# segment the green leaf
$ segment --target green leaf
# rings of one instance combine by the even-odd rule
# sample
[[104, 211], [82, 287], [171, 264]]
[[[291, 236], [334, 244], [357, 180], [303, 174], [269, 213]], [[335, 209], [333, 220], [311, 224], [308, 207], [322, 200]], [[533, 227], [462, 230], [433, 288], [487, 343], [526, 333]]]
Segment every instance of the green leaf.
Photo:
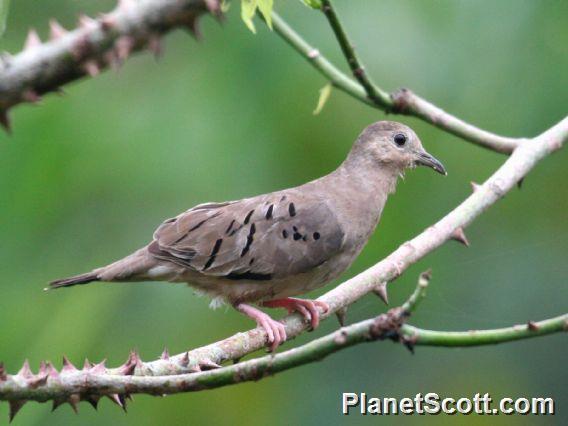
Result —
[[258, 6], [258, 0], [241, 0], [241, 18], [245, 24], [252, 32], [256, 34], [256, 30], [253, 21], [252, 21], [255, 15], [256, 10]]
[[9, 10], [10, 0], [0, 0], [0, 36], [3, 34], [6, 28], [6, 23], [8, 15]]
[[266, 23], [270, 30], [272, 30], [272, 18], [271, 14], [273, 9], [273, 0], [257, 0], [258, 2], [258, 8], [262, 14], [266, 22]]
[[313, 9], [321, 9], [322, 7], [322, 5], [321, 0], [300, 0], [303, 4]]
[[322, 110], [331, 95], [332, 87], [331, 83], [329, 83], [320, 89], [320, 93], [318, 102], [316, 107], [314, 111], [313, 112], [314, 115], [318, 115]]

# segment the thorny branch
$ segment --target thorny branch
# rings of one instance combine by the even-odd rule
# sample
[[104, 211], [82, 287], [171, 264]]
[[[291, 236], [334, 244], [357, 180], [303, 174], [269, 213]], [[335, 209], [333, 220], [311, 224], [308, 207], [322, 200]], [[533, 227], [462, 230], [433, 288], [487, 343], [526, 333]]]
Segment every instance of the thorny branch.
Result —
[[37, 103], [45, 93], [61, 91], [62, 86], [85, 76], [95, 77], [106, 67], [118, 68], [132, 52], [147, 49], [159, 56], [161, 49], [160, 40], [164, 33], [176, 28], [185, 28], [195, 36], [199, 36], [198, 23], [199, 16], [208, 11], [217, 18], [221, 17], [220, 0], [119, 0], [117, 7], [112, 11], [95, 19], [82, 15], [79, 19], [78, 28], [69, 32], [54, 20], [50, 20], [50, 40], [43, 44], [34, 29], [30, 30], [23, 51], [14, 56], [4, 53], [0, 59], [0, 123], [6, 130], [10, 131], [9, 109], [20, 103]]
[[[141, 392], [155, 395], [213, 388], [246, 380], [257, 380], [265, 376], [322, 358], [331, 353], [360, 342], [388, 337], [407, 345], [470, 346], [497, 343], [564, 331], [568, 329], [568, 315], [502, 329], [469, 332], [453, 332], [425, 330], [403, 323], [422, 298], [428, 277], [423, 275], [416, 291], [402, 307], [393, 309], [375, 319], [360, 322], [302, 346], [276, 355], [264, 357], [225, 367], [218, 365], [229, 360], [235, 361], [264, 347], [267, 334], [260, 328], [237, 334], [224, 340], [174, 356], [164, 352], [159, 360], [144, 363], [136, 353], [132, 353], [126, 363], [111, 370], [102, 363], [94, 365], [87, 362], [80, 371], [65, 358], [62, 369], [58, 372], [50, 362], [41, 364], [39, 374], [32, 374], [27, 361], [17, 375], [9, 375], [0, 364], [0, 400], [9, 400], [11, 419], [28, 400], [44, 401], [52, 400], [55, 407], [67, 402], [76, 408], [79, 401], [89, 401], [94, 407], [102, 396], [106, 396], [124, 408], [129, 394]], [[531, 139], [504, 138], [479, 129], [448, 114], [408, 91], [382, 98], [386, 103], [381, 107], [373, 94], [385, 93], [360, 71], [355, 76], [362, 86], [345, 75], [308, 44], [274, 13], [273, 24], [276, 31], [335, 85], [363, 102], [390, 112], [397, 111], [415, 115], [449, 132], [488, 148], [512, 154], [498, 170], [482, 185], [472, 184], [474, 192], [451, 212], [378, 263], [319, 298], [330, 305], [330, 310], [322, 317], [344, 313], [347, 307], [368, 293], [374, 292], [386, 299], [386, 284], [401, 275], [409, 267], [452, 238], [468, 246], [463, 229], [508, 192], [542, 159], [562, 147], [568, 138], [568, 117], [540, 135]], [[61, 29], [52, 24], [54, 40], [39, 46], [33, 33], [28, 39], [29, 49], [9, 60], [12, 67], [17, 66], [20, 74], [7, 70], [6, 62], [0, 73], [0, 106], [3, 110], [60, 86], [85, 74], [86, 61], [80, 61], [70, 55], [76, 43], [87, 33], [94, 47], [97, 68], [103, 66], [105, 52], [120, 56], [120, 40], [129, 35], [135, 42], [129, 49], [143, 48], [149, 41], [150, 29], [163, 32], [175, 26], [189, 24], [194, 30], [195, 18], [207, 8], [218, 13], [218, 1], [176, 0], [143, 0], [136, 3], [122, 0], [117, 10], [99, 19], [92, 25], [62, 36], [56, 34]], [[288, 337], [294, 337], [306, 330], [307, 326], [298, 314], [284, 318]], [[341, 43], [350, 43], [338, 19], [327, 10], [327, 15]], [[362, 69], [353, 49], [342, 46], [352, 69]], [[37, 69], [37, 56], [54, 65], [42, 71]], [[104, 28], [111, 15], [111, 22], [121, 24], [108, 34]], [[23, 96], [30, 88], [29, 81], [37, 83], [31, 95]], [[179, 16], [185, 16], [190, 21], [178, 21]], [[58, 74], [59, 65], [66, 71]]]
[[[26, 362], [17, 375], [6, 375], [0, 365], [0, 396], [9, 396], [11, 419], [27, 400], [34, 400], [39, 402], [52, 401], [54, 409], [67, 401], [76, 411], [79, 400], [87, 401], [96, 408], [101, 397], [106, 396], [125, 409], [127, 400], [133, 393], [143, 393], [157, 396], [216, 388], [246, 381], [256, 381], [283, 371], [322, 359], [338, 351], [361, 343], [387, 339], [405, 344], [412, 352], [415, 346], [466, 346], [490, 344], [540, 336], [565, 330], [568, 314], [547, 320], [500, 329], [462, 332], [441, 332], [425, 330], [404, 324], [423, 296], [430, 277], [428, 272], [421, 275], [416, 290], [404, 304], [374, 318], [348, 326], [296, 348], [274, 355], [268, 355], [229, 366], [206, 371], [164, 376], [137, 376], [125, 372], [133, 362], [143, 363], [135, 353], [122, 367], [124, 371], [121, 375], [107, 374], [103, 363], [95, 365], [89, 364], [79, 371], [65, 358], [62, 370], [57, 372], [50, 362], [42, 365], [38, 374], [34, 376]], [[172, 362], [165, 354], [164, 360]]]

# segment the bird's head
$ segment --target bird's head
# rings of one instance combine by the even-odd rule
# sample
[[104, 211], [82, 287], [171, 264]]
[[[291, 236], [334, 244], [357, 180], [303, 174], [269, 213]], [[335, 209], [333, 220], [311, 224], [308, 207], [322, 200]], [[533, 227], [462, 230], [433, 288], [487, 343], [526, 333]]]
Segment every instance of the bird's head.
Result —
[[380, 121], [370, 125], [364, 129], [354, 144], [350, 154], [351, 159], [379, 165], [383, 168], [391, 169], [393, 173], [400, 174], [406, 169], [420, 165], [430, 167], [441, 174], [446, 175], [446, 170], [440, 161], [424, 150], [420, 140], [412, 129], [400, 123], [389, 121]]

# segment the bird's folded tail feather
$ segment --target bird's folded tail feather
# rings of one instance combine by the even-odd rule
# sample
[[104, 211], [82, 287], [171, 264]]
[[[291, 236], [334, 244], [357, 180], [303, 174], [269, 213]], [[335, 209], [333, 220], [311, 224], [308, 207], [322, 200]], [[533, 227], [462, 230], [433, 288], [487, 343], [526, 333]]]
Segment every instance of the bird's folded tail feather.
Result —
[[75, 276], [56, 280], [52, 281], [49, 285], [45, 290], [55, 289], [57, 288], [68, 287], [81, 284], [86, 284], [91, 282], [100, 280], [96, 272], [90, 272]]

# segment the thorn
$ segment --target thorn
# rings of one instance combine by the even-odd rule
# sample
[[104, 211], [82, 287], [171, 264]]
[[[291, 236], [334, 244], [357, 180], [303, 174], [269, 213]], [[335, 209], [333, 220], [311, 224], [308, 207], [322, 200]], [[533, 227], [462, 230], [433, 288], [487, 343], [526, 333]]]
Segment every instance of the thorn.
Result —
[[95, 374], [105, 374], [106, 372], [106, 359], [103, 359], [101, 362], [95, 365], [91, 368], [90, 373]]
[[209, 359], [205, 359], [199, 362], [199, 367], [200, 367], [202, 371], [210, 370], [214, 369], [221, 368], [221, 365], [215, 363]]
[[92, 368], [93, 366], [93, 364], [86, 358], [84, 362], [83, 369], [84, 370], [88, 370]]
[[415, 344], [407, 339], [402, 339], [402, 342], [405, 347], [412, 353], [410, 354], [415, 354], [414, 345]]
[[136, 368], [138, 366], [142, 364], [141, 360], [138, 355], [135, 351], [131, 351], [127, 360], [123, 365], [119, 367], [119, 373], [117, 374], [124, 375], [133, 375]]
[[124, 62], [130, 54], [135, 44], [134, 38], [130, 36], [120, 36], [115, 42], [115, 49], [117, 58], [120, 63]]
[[0, 124], [9, 136], [12, 132], [10, 119], [8, 114], [8, 110], [0, 110]]
[[338, 309], [335, 313], [339, 323], [342, 328], [346, 323], [347, 307], [343, 307], [343, 308]]
[[155, 59], [155, 60], [159, 60], [163, 53], [163, 47], [161, 41], [160, 36], [156, 34], [154, 34], [149, 37], [148, 44], [148, 48], [153, 55]]
[[527, 326], [530, 331], [538, 331], [540, 328], [538, 324], [537, 324], [533, 321], [529, 320], [527, 323]]
[[374, 293], [387, 305], [389, 305], [388, 298], [387, 288], [387, 284], [388, 283], [384, 282], [376, 286], [373, 290]]
[[23, 364], [23, 365], [17, 374], [19, 376], [26, 379], [33, 377], [33, 374], [30, 368], [29, 362], [26, 358]]
[[99, 66], [95, 60], [88, 60], [82, 65], [82, 69], [91, 77], [95, 77], [100, 74], [100, 70]]
[[35, 29], [34, 30], [33, 28], [29, 30], [24, 46], [24, 50], [27, 50], [33, 48], [42, 44], [41, 40]]
[[162, 353], [160, 358], [163, 360], [169, 360], [170, 357], [169, 354], [167, 347], [166, 349], [165, 347]]
[[52, 19], [51, 19], [49, 23], [50, 29], [50, 40], [54, 40], [59, 38], [67, 34], [69, 32], [59, 24], [56, 20]]
[[78, 403], [80, 402], [80, 398], [81, 399], [79, 394], [70, 394], [67, 401], [69, 403], [76, 415], [77, 413], [78, 415]]
[[45, 374], [47, 371], [47, 366], [45, 361], [41, 361], [40, 364], [39, 370], [38, 374]]
[[94, 27], [98, 26], [98, 21], [82, 13], [81, 13], [78, 20], [80, 29], [81, 28], [86, 29], [96, 28]]
[[51, 362], [48, 362], [46, 368], [46, 372], [48, 377], [55, 379], [59, 378], [59, 373], [56, 369]]
[[33, 104], [37, 104], [41, 99], [41, 97], [32, 89], [26, 89], [22, 94], [22, 100]]
[[182, 367], [187, 367], [189, 364], [189, 352], [185, 352], [183, 356], [181, 358], [179, 362]]
[[63, 359], [63, 366], [61, 370], [61, 373], [66, 373], [78, 371], [78, 370], [64, 354]]
[[473, 192], [476, 192], [481, 186], [477, 183], [473, 181], [471, 181], [470, 184]]
[[64, 401], [66, 400], [57, 398], [53, 400], [52, 407], [51, 411], [53, 412], [58, 408], [66, 402]]
[[100, 396], [94, 395], [89, 395], [83, 398], [87, 402], [96, 410], [98, 409], [98, 403], [100, 399]]
[[186, 28], [197, 41], [200, 41], [202, 38], [202, 34], [200, 28], [199, 19], [198, 21], [199, 17], [198, 15], [193, 15], [187, 23]]
[[107, 395], [108, 398], [120, 407], [126, 412], [127, 410], [125, 401], [122, 395], [116, 394], [110, 394], [112, 395]]
[[38, 374], [38, 375], [28, 379], [27, 382], [29, 386], [31, 389], [35, 389], [46, 384], [47, 382], [48, 377], [48, 373], [47, 372], [43, 372]]
[[451, 239], [460, 243], [466, 246], [468, 248], [470, 244], [466, 236], [462, 227], [459, 227], [454, 230], [450, 236], [450, 240]]
[[525, 178], [524, 177], [522, 178], [518, 181], [517, 182], [517, 186], [519, 190], [522, 189], [522, 186]]
[[16, 415], [20, 410], [22, 408], [26, 401], [16, 400], [10, 400], [9, 403], [9, 419], [10, 423], [12, 422]]

